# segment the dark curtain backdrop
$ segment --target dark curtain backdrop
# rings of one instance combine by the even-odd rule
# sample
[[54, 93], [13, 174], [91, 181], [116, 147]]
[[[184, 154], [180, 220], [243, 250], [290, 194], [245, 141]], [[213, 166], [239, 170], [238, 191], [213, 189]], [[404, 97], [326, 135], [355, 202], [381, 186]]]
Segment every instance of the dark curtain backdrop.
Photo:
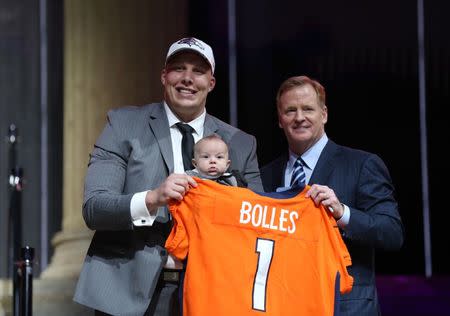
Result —
[[[414, 0], [361, 2], [355, 0], [339, 2], [329, 0], [309, 1], [261, 1], [236, 1], [238, 76], [238, 126], [258, 138], [260, 164], [264, 165], [288, 149], [284, 137], [277, 124], [275, 97], [278, 86], [288, 77], [305, 74], [320, 81], [326, 87], [329, 118], [326, 128], [328, 136], [338, 143], [376, 153], [384, 160], [391, 172], [406, 232], [406, 243], [400, 252], [378, 252], [377, 267], [379, 274], [424, 274], [424, 252], [420, 152], [420, 129], [418, 79], [417, 4]], [[450, 26], [446, 13], [450, 6], [444, 1], [425, 1], [428, 137], [431, 207], [433, 269], [435, 274], [448, 274], [450, 270], [446, 224], [450, 219], [450, 215], [446, 210], [446, 187], [443, 175], [449, 175], [446, 157], [442, 152], [448, 133], [445, 122], [448, 117], [449, 95], [449, 42], [445, 32]], [[228, 121], [227, 27], [226, 0], [213, 3], [198, 0], [191, 14], [191, 33], [211, 43], [217, 56], [217, 85], [207, 104], [209, 112]]]
[[[5, 277], [12, 271], [8, 255], [8, 219], [10, 204], [10, 188], [8, 184], [9, 167], [8, 156], [10, 147], [6, 141], [9, 124], [14, 123], [18, 128], [19, 139], [17, 143], [17, 165], [24, 169], [24, 188], [22, 192], [22, 236], [23, 244], [36, 248], [34, 273], [38, 276], [42, 268], [42, 256], [52, 255], [50, 240], [61, 224], [62, 168], [62, 87], [62, 3], [58, 0], [47, 0], [47, 41], [48, 57], [45, 69], [41, 67], [41, 46], [44, 40], [40, 33], [40, 14], [39, 1], [31, 0], [0, 0], [0, 155], [0, 277]], [[41, 167], [41, 154], [42, 148], [41, 133], [43, 124], [47, 124], [47, 143], [48, 171], [43, 171]], [[47, 113], [41, 113], [41, 80], [42, 70], [47, 74]], [[48, 217], [44, 226], [41, 220], [42, 209], [40, 201], [45, 197], [48, 201]], [[41, 254], [41, 242], [47, 244], [48, 254]], [[45, 188], [41, 185], [42, 176], [47, 176], [48, 184]], [[48, 227], [46, 232], [41, 232], [41, 227]]]
[[[406, 241], [402, 251], [393, 253], [380, 252], [377, 257], [377, 272], [385, 274], [424, 274], [418, 78], [417, 19], [416, 1], [389, 1], [363, 2], [352, 0], [338, 2], [329, 0], [308, 1], [289, 1], [250, 0], [236, 2], [238, 117], [238, 127], [257, 136], [259, 161], [262, 166], [286, 150], [286, 143], [276, 121], [275, 96], [279, 84], [289, 76], [306, 74], [320, 81], [326, 87], [329, 118], [326, 129], [329, 137], [341, 144], [374, 152], [383, 158], [390, 170], [395, 185], [406, 232]], [[0, 0], [0, 137], [6, 134], [8, 125], [13, 122], [19, 126], [21, 138], [19, 159], [25, 173], [23, 240], [35, 248], [40, 258], [41, 228], [41, 142], [40, 133], [43, 117], [40, 111], [40, 63], [39, 2], [30, 0], [17, 1]], [[431, 219], [433, 270], [435, 274], [449, 274], [450, 268], [446, 223], [450, 222], [450, 214], [447, 210], [447, 180], [450, 174], [446, 154], [450, 97], [450, 44], [447, 33], [450, 28], [448, 16], [450, 4], [443, 0], [425, 0], [426, 88]], [[47, 74], [48, 78], [48, 198], [48, 239], [59, 229], [61, 222], [62, 168], [63, 9], [61, 1], [47, 0], [48, 56]], [[190, 33], [210, 43], [214, 49], [217, 65], [216, 71], [217, 85], [207, 102], [208, 112], [229, 122], [227, 16], [227, 1], [196, 0], [189, 3]], [[0, 277], [7, 275], [7, 246], [6, 241], [8, 206], [7, 167], [7, 145], [4, 141], [0, 147], [0, 177], [4, 182], [0, 195]]]

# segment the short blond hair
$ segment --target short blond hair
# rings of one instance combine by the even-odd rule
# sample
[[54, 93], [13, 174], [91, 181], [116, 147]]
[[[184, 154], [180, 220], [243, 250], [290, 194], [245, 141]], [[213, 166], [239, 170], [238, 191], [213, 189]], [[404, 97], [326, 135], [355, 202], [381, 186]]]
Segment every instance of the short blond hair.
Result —
[[201, 138], [194, 146], [194, 157], [198, 154], [199, 146], [203, 143], [207, 141], [221, 141], [226, 147], [228, 153], [228, 146], [227, 144], [220, 135], [216, 134], [211, 134], [211, 135]]
[[326, 105], [326, 95], [324, 87], [317, 81], [306, 76], [295, 76], [287, 79], [281, 84], [279, 88], [277, 93], [276, 100], [277, 106], [279, 106], [280, 99], [283, 94], [288, 91], [294, 88], [303, 86], [308, 84], [311, 85], [316, 92], [320, 106], [323, 107]]

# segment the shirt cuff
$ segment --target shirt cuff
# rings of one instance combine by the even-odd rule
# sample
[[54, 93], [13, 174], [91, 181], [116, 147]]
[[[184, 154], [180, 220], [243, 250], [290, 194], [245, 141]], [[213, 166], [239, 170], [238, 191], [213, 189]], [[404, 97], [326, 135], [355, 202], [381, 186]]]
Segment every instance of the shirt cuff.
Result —
[[132, 221], [135, 226], [152, 226], [154, 221], [155, 221], [156, 215], [151, 215], [147, 208], [145, 201], [146, 195], [148, 191], [145, 191], [134, 194], [131, 200], [130, 205], [130, 209]]
[[171, 269], [175, 269], [180, 270], [178, 269], [183, 269], [183, 263], [175, 257], [169, 253], [166, 264], [165, 264], [164, 268]]
[[337, 222], [338, 227], [343, 228], [348, 225], [350, 217], [350, 210], [348, 206], [344, 204], [341, 205], [344, 207], [344, 212], [342, 216]]

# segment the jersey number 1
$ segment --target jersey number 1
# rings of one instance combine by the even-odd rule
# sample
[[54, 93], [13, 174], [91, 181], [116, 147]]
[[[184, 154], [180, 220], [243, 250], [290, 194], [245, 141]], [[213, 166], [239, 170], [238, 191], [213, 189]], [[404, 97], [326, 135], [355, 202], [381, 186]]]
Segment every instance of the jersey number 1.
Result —
[[253, 309], [261, 311], [266, 311], [266, 303], [267, 281], [271, 263], [272, 261], [274, 246], [274, 240], [267, 239], [257, 238], [256, 243], [256, 251], [258, 254], [258, 258], [257, 269], [254, 280], [253, 289], [253, 294], [252, 305]]

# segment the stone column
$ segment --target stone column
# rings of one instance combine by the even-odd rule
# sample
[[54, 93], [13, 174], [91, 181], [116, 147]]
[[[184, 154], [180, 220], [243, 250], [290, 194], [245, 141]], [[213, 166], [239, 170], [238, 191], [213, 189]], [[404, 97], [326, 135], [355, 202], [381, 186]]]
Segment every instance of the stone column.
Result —
[[[66, 0], [64, 11], [65, 17], [64, 56], [64, 117], [63, 212], [62, 229], [54, 238], [55, 253], [49, 268], [42, 273], [42, 278], [61, 277], [77, 277], [92, 234], [86, 227], [81, 215], [84, 177], [90, 152], [97, 137], [105, 124], [106, 114], [109, 109], [123, 105], [140, 104], [161, 100], [162, 96], [160, 74], [169, 43], [183, 35], [186, 28], [185, 10], [178, 6], [178, 0], [160, 1], [136, 0], [132, 1], [110, 0]], [[177, 19], [170, 18], [178, 15]]]
[[64, 125], [63, 178], [63, 209], [62, 230], [55, 235], [52, 241], [55, 251], [49, 266], [34, 283], [34, 315], [86, 315], [87, 310], [72, 301], [77, 278], [93, 233], [87, 229], [82, 218], [83, 185], [89, 154], [97, 137], [104, 126], [108, 109], [124, 105], [138, 105], [162, 100], [162, 88], [160, 80], [160, 74], [168, 47], [173, 41], [187, 34], [187, 0], [169, 0], [159, 1], [137, 0], [66, 0], [64, 11], [65, 28], [64, 41]]

